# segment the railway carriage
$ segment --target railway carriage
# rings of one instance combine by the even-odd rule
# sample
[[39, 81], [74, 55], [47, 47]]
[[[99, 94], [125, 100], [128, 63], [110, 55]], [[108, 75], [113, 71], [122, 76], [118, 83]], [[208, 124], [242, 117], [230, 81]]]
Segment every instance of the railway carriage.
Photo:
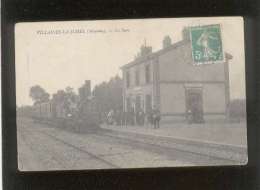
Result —
[[37, 122], [43, 122], [49, 124], [66, 129], [68, 129], [77, 132], [88, 132], [94, 129], [95, 131], [98, 127], [99, 123], [98, 118], [98, 114], [96, 111], [96, 107], [93, 99], [91, 98], [81, 102], [77, 105], [67, 106], [61, 103], [54, 103], [51, 101], [46, 102], [37, 104], [32, 107], [33, 113], [33, 119]]
[[51, 111], [52, 107], [51, 102], [43, 102], [45, 103], [40, 103], [33, 106], [33, 115], [34, 119], [40, 120], [49, 119], [52, 117], [52, 109]]

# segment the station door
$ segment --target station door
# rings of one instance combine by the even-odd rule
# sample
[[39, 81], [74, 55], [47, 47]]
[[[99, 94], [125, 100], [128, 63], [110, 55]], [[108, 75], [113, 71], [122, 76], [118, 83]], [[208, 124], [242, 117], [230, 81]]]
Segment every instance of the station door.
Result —
[[187, 115], [188, 113], [191, 118], [191, 121], [194, 123], [201, 123], [204, 121], [203, 114], [203, 103], [202, 92], [202, 88], [188, 88], [190, 89], [186, 89], [186, 107]]

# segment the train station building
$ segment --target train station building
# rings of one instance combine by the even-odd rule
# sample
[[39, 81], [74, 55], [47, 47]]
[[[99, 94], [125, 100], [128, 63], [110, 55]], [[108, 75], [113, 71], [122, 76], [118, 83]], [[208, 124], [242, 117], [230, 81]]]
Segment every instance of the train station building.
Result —
[[152, 47], [143, 45], [138, 56], [132, 61], [126, 64], [121, 67], [123, 74], [123, 106], [125, 113], [132, 110], [137, 111], [141, 109], [147, 114], [151, 109], [156, 107], [160, 110], [162, 121], [178, 121], [183, 122], [187, 120], [187, 116], [191, 110], [196, 110], [199, 114], [200, 119], [206, 122], [212, 120], [225, 119], [228, 114], [228, 110], [230, 98], [229, 87], [229, 76], [228, 61], [233, 57], [229, 54], [225, 53], [225, 61], [220, 63], [200, 65], [195, 65], [192, 56], [191, 42], [187, 31], [183, 29], [183, 39], [172, 45], [169, 35], [162, 40], [162, 49], [156, 52], [152, 52]]

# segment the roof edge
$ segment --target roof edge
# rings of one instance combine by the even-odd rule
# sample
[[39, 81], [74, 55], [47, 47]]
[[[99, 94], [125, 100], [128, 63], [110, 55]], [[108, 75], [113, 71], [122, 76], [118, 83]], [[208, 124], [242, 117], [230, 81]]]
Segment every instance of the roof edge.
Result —
[[153, 52], [152, 53], [136, 59], [137, 60], [134, 60], [120, 67], [120, 69], [123, 69], [128, 68], [137, 64], [139, 64], [147, 60], [151, 59], [160, 55], [165, 52], [169, 51], [176, 48], [189, 42], [190, 42], [190, 40], [184, 39], [185, 40], [181, 40], [177, 42], [166, 48], [158, 50], [159, 51]]

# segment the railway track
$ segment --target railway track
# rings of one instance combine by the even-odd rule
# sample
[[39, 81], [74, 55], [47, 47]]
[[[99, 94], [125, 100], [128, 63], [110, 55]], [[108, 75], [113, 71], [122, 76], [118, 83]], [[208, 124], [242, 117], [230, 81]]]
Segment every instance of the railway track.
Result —
[[[198, 166], [213, 165], [237, 165], [241, 163], [235, 158], [228, 156], [224, 156], [217, 155], [219, 151], [226, 151], [226, 154], [237, 154], [233, 152], [238, 150], [236, 146], [234, 150], [230, 150], [230, 147], [224, 149], [223, 146], [209, 145], [202, 144], [197, 142], [193, 144], [193, 142], [185, 141], [185, 142], [171, 138], [171, 140], [167, 139], [168, 138], [164, 139], [147, 135], [134, 134], [124, 133], [115, 133], [110, 131], [104, 130], [106, 131], [101, 130], [95, 134], [91, 134], [99, 141], [102, 141], [106, 143], [115, 143], [123, 144], [127, 146], [130, 146], [134, 149], [141, 149], [146, 151], [150, 151], [158, 154], [162, 154], [172, 159], [183, 160], [188, 162], [193, 163]], [[104, 157], [103, 159], [100, 155], [96, 155], [84, 149], [78, 147], [61, 139], [47, 133], [45, 134], [66, 145], [74, 148], [79, 151], [83, 152], [98, 160], [105, 163], [114, 168], [120, 168], [120, 166], [108, 161]], [[85, 134], [77, 134], [82, 136]], [[214, 152], [214, 154], [211, 153]]]
[[[36, 160], [40, 162], [36, 164], [37, 166], [35, 166], [42, 169], [38, 169], [41, 170], [43, 169], [41, 168], [47, 168], [51, 167], [53, 165], [58, 166], [64, 168], [66, 168], [66, 166], [59, 157], [54, 157], [53, 155], [49, 155], [48, 157], [48, 161], [52, 160], [51, 161], [51, 163], [50, 163], [43, 159], [42, 158], [40, 155], [34, 154], [29, 156], [37, 157], [36, 158]], [[22, 141], [30, 151], [32, 153], [36, 151], [34, 146], [31, 144], [31, 140], [32, 141], [38, 140], [34, 138], [35, 136], [33, 132], [27, 129], [23, 128], [24, 129], [18, 129], [18, 132]], [[20, 160], [18, 155], [18, 163], [19, 161], [23, 166], [23, 161], [21, 158]], [[26, 140], [30, 135], [30, 140], [28, 143], [27, 140]], [[42, 165], [40, 166], [38, 166], [38, 164]], [[43, 153], [42, 151], [41, 153]], [[32, 170], [34, 170], [33, 168]]]
[[[187, 161], [199, 166], [212, 165], [236, 165], [240, 164], [239, 158], [235, 159], [233, 157], [225, 156], [221, 156], [217, 155], [218, 152], [210, 146], [204, 144], [203, 147], [198, 143], [193, 144], [187, 141], [184, 142], [177, 139], [177, 143], [172, 137], [171, 140], [154, 137], [148, 135], [132, 134], [126, 133], [128, 134], [121, 133], [123, 134], [117, 133], [115, 134], [110, 132], [106, 132], [102, 134], [97, 134], [101, 140], [105, 138], [104, 137], [116, 139], [121, 143], [130, 145], [134, 148], [142, 148], [148, 150], [153, 151], [160, 154], [164, 154], [168, 156], [173, 158]], [[235, 154], [234, 152], [230, 152], [230, 150], [226, 150], [220, 151], [228, 151], [228, 154]], [[218, 150], [221, 147], [217, 147]], [[214, 152], [214, 154], [211, 153]]]
[[[170, 160], [178, 160], [186, 162], [191, 164], [190, 166], [220, 165], [237, 165], [245, 162], [246, 158], [246, 148], [227, 146], [197, 142], [186, 140], [153, 136], [151, 135], [139, 134], [128, 132], [121, 132], [104, 129], [101, 129], [95, 133], [89, 134], [74, 133], [76, 139], [78, 134], [82, 138], [88, 137], [86, 135], [91, 135], [98, 142], [105, 144], [111, 144], [111, 146], [123, 145], [129, 147], [134, 151], [137, 150], [141, 150], [144, 152], [150, 152], [166, 156]], [[59, 129], [51, 127], [56, 131], [56, 135], [52, 133], [51, 130], [39, 130], [38, 132], [43, 134], [64, 145], [73, 149], [74, 150], [86, 155], [91, 158], [97, 161], [106, 165], [110, 168], [119, 168], [123, 166], [110, 159], [106, 159], [109, 153], [105, 155], [98, 153], [98, 154], [81, 145], [62, 137], [57, 134], [61, 133], [58, 131], [67, 131], [65, 130]], [[48, 128], [48, 124], [44, 126]], [[65, 133], [73, 133], [68, 131]], [[122, 155], [126, 153], [122, 153]]]
[[[131, 139], [126, 139], [122, 137], [116, 136], [110, 134], [110, 135], [106, 133], [107, 134], [93, 134], [90, 136], [94, 136], [98, 141], [112, 144], [116, 142], [122, 145], [130, 146], [134, 149], [132, 150], [141, 149], [150, 152], [156, 153], [160, 155], [164, 155], [168, 157], [171, 159], [183, 160], [187, 162], [194, 163], [194, 165], [200, 166], [205, 165], [214, 165], [217, 163], [221, 163], [226, 165], [229, 164], [233, 164], [233, 162], [229, 160], [220, 159], [215, 157], [187, 151], [183, 150], [180, 150], [153, 144], [148, 142], [142, 142]], [[122, 167], [110, 161], [106, 160], [106, 156], [102, 158], [102, 155], [99, 154], [97, 155], [90, 152], [85, 149], [78, 147], [78, 146], [66, 141], [60, 138], [45, 132], [41, 132], [45, 135], [53, 139], [58, 142], [70, 147], [82, 153], [82, 152], [86, 154], [92, 158], [106, 164], [107, 165], [111, 168], [120, 168]], [[82, 136], [85, 134], [78, 134]]]
[[109, 167], [114, 168], [120, 168], [119, 166], [113, 163], [106, 160], [101, 157], [90, 152], [77, 146], [72, 144], [73, 143], [65, 142], [67, 141], [60, 139], [62, 138], [58, 138], [53, 135], [51, 135], [45, 132], [41, 132], [45, 135], [53, 139], [58, 142], [63, 144], [76, 150], [82, 153], [84, 153], [88, 155], [90, 157], [100, 162], [102, 162], [109, 166]]
[[[119, 166], [107, 160], [102, 158], [102, 155], [98, 155], [94, 154], [90, 151], [81, 147], [81, 146], [56, 136], [52, 133], [54, 129], [58, 132], [62, 130], [44, 125], [44, 128], [36, 128], [40, 126], [33, 125], [29, 125], [29, 123], [22, 124], [30, 127], [21, 126], [18, 130], [18, 162], [19, 168], [23, 171], [41, 171], [50, 170], [85, 169], [98, 169], [115, 168], [119, 168]], [[68, 132], [65, 133], [69, 134]]]

